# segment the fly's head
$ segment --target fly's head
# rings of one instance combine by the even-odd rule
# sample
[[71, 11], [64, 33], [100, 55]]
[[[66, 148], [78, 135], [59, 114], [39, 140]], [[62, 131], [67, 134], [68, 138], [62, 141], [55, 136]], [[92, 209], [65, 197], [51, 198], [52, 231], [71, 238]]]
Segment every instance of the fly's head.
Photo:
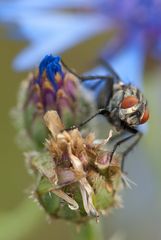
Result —
[[123, 96], [119, 106], [119, 116], [122, 121], [126, 122], [128, 126], [134, 127], [137, 125], [144, 124], [149, 118], [149, 112], [147, 106], [147, 101], [144, 97], [142, 93], [136, 88], [129, 85], [127, 88], [125, 87]]
[[114, 94], [110, 102], [109, 107], [110, 105], [110, 111], [113, 113], [112, 118], [114, 118], [120, 120], [126, 124], [130, 127], [134, 127], [138, 125], [143, 124], [149, 119], [149, 111], [147, 105], [147, 101], [144, 97], [142, 93], [136, 88], [130, 85], [120, 85], [119, 88], [115, 89]]

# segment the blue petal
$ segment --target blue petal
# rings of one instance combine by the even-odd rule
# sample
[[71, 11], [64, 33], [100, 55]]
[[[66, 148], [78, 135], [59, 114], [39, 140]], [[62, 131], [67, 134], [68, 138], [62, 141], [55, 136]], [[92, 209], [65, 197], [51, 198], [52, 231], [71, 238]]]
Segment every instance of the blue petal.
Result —
[[140, 38], [138, 39], [133, 39], [133, 41], [129, 42], [126, 47], [125, 47], [110, 61], [112, 65], [116, 71], [120, 76], [122, 80], [126, 83], [132, 82], [131, 83], [140, 88], [142, 88], [143, 79], [144, 75], [144, 68], [145, 52], [144, 45], [141, 39]]
[[[144, 65], [145, 51], [144, 46], [142, 40], [137, 38], [138, 39], [133, 39], [133, 41], [130, 39], [129, 43], [126, 44], [126, 47], [123, 47], [117, 55], [116, 53], [114, 57], [110, 59], [106, 59], [112, 66], [121, 79], [124, 83], [131, 83], [137, 87], [142, 88], [143, 77], [144, 73]], [[104, 67], [100, 66], [98, 66], [98, 67], [94, 69], [87, 73], [87, 75], [105, 75], [110, 74]], [[92, 87], [95, 83], [95, 81], [88, 81], [88, 82], [84, 84], [89, 87]], [[96, 96], [98, 94], [100, 89], [103, 84], [97, 88]]]
[[39, 71], [40, 77], [43, 73], [45, 69], [46, 70], [49, 64], [52, 63], [53, 73], [54, 74], [58, 73], [56, 72], [61, 72], [61, 66], [59, 62], [60, 62], [61, 58], [58, 56], [46, 55], [41, 61], [39, 65]]
[[14, 11], [34, 9], [43, 9], [60, 8], [68, 8], [75, 7], [73, 8], [86, 7], [91, 6], [92, 4], [89, 0], [89, 2], [86, 0], [53, 0], [45, 0], [47, 1], [41, 0], [12, 0], [10, 1], [9, 1], [1, 3], [1, 7], [2, 5], [4, 10], [4, 8], [8, 8], [8, 15], [9, 13], [9, 12], [14, 10]]
[[[141, 88], [142, 87], [142, 83], [144, 70], [144, 56], [145, 58], [143, 43], [142, 45], [142, 41], [140, 41], [134, 40], [125, 47], [124, 46], [120, 52], [111, 59], [107, 59], [111, 64], [113, 68], [120, 77], [123, 82], [126, 83], [132, 83], [137, 87]], [[100, 66], [87, 73], [90, 75], [103, 75], [110, 74], [106, 69]], [[90, 88], [94, 85], [96, 81], [89, 81], [85, 83], [86, 86]], [[104, 86], [102, 82], [97, 88], [95, 95], [97, 95], [102, 87]]]
[[29, 17], [21, 19], [21, 28], [24, 33], [32, 43], [24, 50], [18, 55], [14, 61], [13, 65], [16, 70], [24, 70], [28, 69], [32, 67], [39, 62], [42, 57], [48, 53], [54, 53], [54, 55], [64, 51], [69, 48], [78, 43], [84, 40], [105, 30], [107, 26], [104, 23], [104, 19], [93, 14], [92, 15], [82, 14], [71, 15], [67, 14], [61, 14], [47, 15], [43, 16], [37, 14], [36, 18]]

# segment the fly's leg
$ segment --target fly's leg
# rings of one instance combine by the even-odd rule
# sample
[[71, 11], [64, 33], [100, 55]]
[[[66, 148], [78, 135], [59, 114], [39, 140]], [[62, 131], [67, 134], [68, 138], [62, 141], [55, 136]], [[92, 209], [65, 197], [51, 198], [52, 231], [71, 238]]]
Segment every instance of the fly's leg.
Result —
[[122, 172], [124, 171], [124, 167], [125, 159], [126, 155], [134, 148], [141, 138], [142, 137], [142, 133], [140, 132], [136, 129], [132, 129], [130, 130], [132, 133], [133, 134], [129, 136], [124, 138], [121, 140], [120, 140], [117, 142], [116, 143], [113, 148], [110, 159], [110, 162], [112, 162], [112, 159], [114, 154], [118, 147], [119, 146], [125, 143], [131, 139], [135, 137], [136, 137], [135, 141], [131, 144], [123, 154], [123, 158], [121, 164], [121, 168]]
[[69, 128], [64, 129], [63, 132], [64, 130], [67, 131], [73, 130], [77, 128], [79, 129], [85, 125], [90, 121], [96, 117], [98, 115], [103, 115], [109, 113], [105, 110], [107, 109], [99, 109], [98, 112], [97, 112], [93, 115], [78, 125], [76, 126], [72, 126]]
[[62, 64], [67, 70], [68, 71], [74, 75], [78, 78], [83, 82], [91, 80], [102, 80], [109, 81], [113, 81], [114, 77], [113, 79], [113, 76], [104, 76], [100, 75], [88, 76], [81, 76], [67, 66], [63, 61], [62, 59], [61, 62]]
[[115, 80], [115, 82], [119, 83], [121, 80], [121, 79], [118, 74], [117, 74], [113, 68], [110, 64], [111, 63], [104, 61], [106, 60], [100, 59], [99, 62], [108, 70]]
[[138, 131], [139, 132], [135, 133], [137, 134], [132, 136], [137, 136], [137, 137], [133, 143], [127, 148], [128, 149], [124, 151], [122, 160], [121, 164], [121, 168], [122, 172], [124, 172], [125, 158], [128, 154], [128, 153], [132, 151], [133, 149], [137, 144], [140, 140], [142, 136], [142, 133]]
[[75, 72], [75, 71], [71, 69], [65, 64], [63, 60], [61, 60], [62, 65], [68, 70], [66, 71], [68, 71], [74, 75], [78, 78], [83, 82], [90, 80], [100, 80], [98, 79], [102, 80], [106, 80], [106, 81], [110, 79], [113, 79], [113, 76], [104, 76], [100, 75], [88, 76], [81, 76]]
[[[132, 134], [134, 135], [131, 135], [119, 141], [115, 144], [111, 155], [110, 162], [112, 162], [112, 159], [115, 152], [117, 148], [117, 147], [126, 142], [134, 137], [136, 137], [135, 141], [124, 151], [122, 156], [121, 165], [122, 180], [123, 184], [125, 187], [129, 186], [128, 180], [126, 176], [128, 174], [124, 171], [125, 161], [126, 157], [129, 152], [134, 148], [141, 138], [142, 137], [142, 133], [138, 131], [135, 128], [135, 133]], [[121, 135], [125, 134], [124, 133], [123, 131]]]
[[[94, 80], [98, 80], [95, 84], [89, 88], [91, 88], [91, 90], [96, 90], [96, 89], [101, 83], [100, 79], [101, 80], [105, 81], [105, 87], [102, 88], [100, 92], [97, 100], [98, 104], [98, 108], [102, 108], [107, 106], [113, 94], [113, 89], [114, 81], [116, 76], [116, 72], [114, 75], [114, 69], [113, 71], [111, 66], [110, 68], [111, 68], [110, 74], [111, 72], [112, 76], [102, 76], [98, 75], [92, 76], [79, 76], [76, 72], [71, 69], [61, 60], [62, 65], [70, 72], [83, 82]], [[117, 77], [119, 78], [118, 75]]]
[[[78, 78], [83, 82], [87, 81], [88, 80], [97, 80], [101, 79], [106, 80], [108, 79], [108, 76], [99, 76], [101, 75], [93, 76], [81, 76], [75, 72], [75, 71], [71, 69], [65, 64], [63, 60], [61, 60], [62, 65], [68, 70], [66, 71], [68, 71]], [[112, 78], [112, 76], [110, 77], [109, 75], [109, 78]]]

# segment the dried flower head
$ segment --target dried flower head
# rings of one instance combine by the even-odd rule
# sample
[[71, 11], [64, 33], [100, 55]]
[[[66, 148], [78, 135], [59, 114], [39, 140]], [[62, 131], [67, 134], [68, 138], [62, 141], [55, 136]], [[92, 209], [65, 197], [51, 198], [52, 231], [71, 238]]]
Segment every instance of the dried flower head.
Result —
[[22, 128], [25, 128], [26, 132], [30, 139], [34, 140], [38, 147], [42, 147], [44, 140], [47, 135], [47, 129], [44, 127], [42, 119], [46, 111], [51, 110], [56, 110], [64, 123], [65, 127], [69, 127], [73, 125], [77, 124], [82, 120], [83, 116], [86, 116], [92, 112], [94, 107], [93, 104], [93, 100], [91, 94], [81, 86], [79, 79], [68, 70], [62, 65], [60, 57], [56, 56], [46, 55], [40, 63], [39, 68], [35, 70], [35, 72], [29, 74], [28, 78], [21, 85], [17, 108], [16, 109], [15, 118], [22, 120], [21, 122]]
[[114, 156], [112, 163], [109, 162], [110, 158], [110, 152], [105, 148], [111, 135], [111, 131], [108, 138], [99, 142], [95, 140], [94, 134], [89, 134], [85, 137], [83, 137], [77, 128], [68, 132], [63, 130], [64, 126], [61, 121], [56, 111], [48, 111], [44, 117], [45, 123], [51, 134], [50, 138], [46, 140], [46, 147], [48, 151], [44, 153], [31, 152], [26, 155], [29, 168], [31, 170], [38, 176], [38, 183], [35, 190], [37, 198], [46, 211], [52, 216], [56, 218], [62, 218], [77, 222], [82, 222], [94, 217], [97, 218], [101, 214], [107, 213], [108, 210], [119, 205], [117, 193], [119, 191], [121, 184], [121, 174], [120, 165], [121, 157], [117, 155]]

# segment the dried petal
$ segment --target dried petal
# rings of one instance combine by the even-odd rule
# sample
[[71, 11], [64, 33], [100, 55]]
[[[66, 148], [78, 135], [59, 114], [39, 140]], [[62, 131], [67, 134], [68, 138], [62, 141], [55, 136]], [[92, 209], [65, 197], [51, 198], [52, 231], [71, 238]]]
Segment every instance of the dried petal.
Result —
[[50, 131], [52, 133], [53, 137], [57, 135], [60, 131], [64, 129], [64, 127], [56, 111], [48, 111], [44, 116], [44, 120], [46, 125]]
[[77, 210], [79, 207], [78, 203], [73, 199], [66, 194], [66, 193], [61, 190], [54, 190], [53, 188], [52, 192], [62, 199], [67, 202], [70, 209], [73, 210]]

